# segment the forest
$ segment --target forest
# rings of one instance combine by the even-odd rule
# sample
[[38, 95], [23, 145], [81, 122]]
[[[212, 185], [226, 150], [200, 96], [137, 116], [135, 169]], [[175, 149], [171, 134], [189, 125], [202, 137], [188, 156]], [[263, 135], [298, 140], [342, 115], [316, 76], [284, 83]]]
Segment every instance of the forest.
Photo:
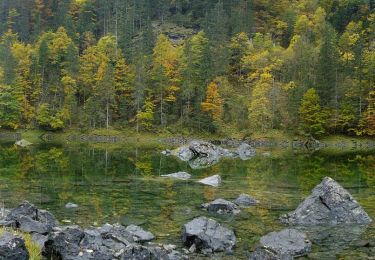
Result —
[[293, 134], [318, 137], [333, 134], [368, 136], [375, 135], [375, 1], [368, 0], [100, 0], [0, 0], [0, 129], [41, 129], [49, 131], [64, 131], [70, 129], [88, 130], [97, 128], [132, 129], [136, 131], [151, 131], [228, 133], [233, 132], [253, 133], [277, 130]]

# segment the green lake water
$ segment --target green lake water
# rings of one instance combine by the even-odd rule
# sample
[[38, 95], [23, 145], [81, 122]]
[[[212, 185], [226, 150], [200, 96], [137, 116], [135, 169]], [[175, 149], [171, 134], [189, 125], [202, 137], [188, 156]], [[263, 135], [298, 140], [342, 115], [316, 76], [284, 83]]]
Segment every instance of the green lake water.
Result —
[[[161, 154], [161, 147], [138, 148], [126, 145], [122, 148], [94, 148], [88, 144], [76, 145], [49, 144], [35, 145], [22, 150], [9, 143], [1, 143], [0, 148], [0, 203], [7, 208], [13, 207], [24, 200], [28, 200], [41, 208], [50, 210], [61, 222], [78, 224], [84, 226], [118, 222], [126, 225], [133, 223], [141, 226], [155, 234], [159, 243], [172, 243], [182, 247], [180, 240], [182, 225], [197, 216], [204, 215], [214, 218], [224, 225], [235, 230], [238, 242], [232, 256], [222, 256], [223, 259], [246, 259], [249, 253], [255, 246], [260, 237], [266, 233], [284, 228], [278, 221], [279, 216], [294, 209], [325, 176], [330, 176], [344, 186], [365, 209], [371, 217], [375, 219], [375, 152], [354, 152], [331, 154], [323, 152], [308, 153], [282, 150], [268, 150], [270, 156], [262, 155], [266, 150], [258, 150], [255, 157], [246, 161], [238, 159], [224, 159], [209, 168], [194, 170], [186, 163], [174, 157], [166, 157]], [[306, 258], [311, 259], [374, 259], [375, 248], [358, 246], [362, 240], [375, 240], [375, 224], [365, 228], [351, 227], [345, 228], [344, 241], [335, 240], [335, 236], [329, 235], [313, 245], [313, 252]], [[220, 216], [210, 215], [199, 208], [200, 204], [217, 198], [234, 199], [241, 193], [247, 193], [260, 201], [259, 205], [244, 210], [236, 216]], [[209, 187], [194, 182], [198, 179], [220, 173], [223, 183], [217, 188]], [[187, 171], [194, 177], [189, 181], [176, 181], [163, 178], [159, 175], [172, 173], [177, 171]], [[79, 203], [79, 208], [74, 210], [64, 209], [67, 202]]]

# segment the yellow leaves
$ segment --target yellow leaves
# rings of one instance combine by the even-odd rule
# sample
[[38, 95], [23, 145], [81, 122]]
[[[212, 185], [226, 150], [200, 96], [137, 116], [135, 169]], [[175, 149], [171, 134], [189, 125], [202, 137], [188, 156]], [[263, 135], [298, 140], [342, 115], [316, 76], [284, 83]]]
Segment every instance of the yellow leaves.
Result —
[[73, 43], [72, 39], [68, 36], [66, 31], [64, 27], [59, 27], [56, 33], [53, 34], [53, 37], [48, 47], [50, 52], [52, 61], [56, 63], [60, 62], [60, 58], [64, 55], [67, 54], [68, 47], [73, 44]]
[[282, 89], [285, 91], [287, 91], [292, 90], [296, 88], [296, 85], [294, 81], [291, 81], [287, 83], [282, 85]]
[[167, 87], [167, 95], [165, 99], [168, 102], [175, 102], [176, 100], [176, 93], [180, 88], [174, 85]]
[[222, 110], [222, 104], [223, 102], [219, 93], [217, 83], [213, 82], [212, 82], [208, 85], [206, 93], [206, 99], [201, 105], [202, 111], [210, 113], [213, 119], [217, 121], [221, 120]]

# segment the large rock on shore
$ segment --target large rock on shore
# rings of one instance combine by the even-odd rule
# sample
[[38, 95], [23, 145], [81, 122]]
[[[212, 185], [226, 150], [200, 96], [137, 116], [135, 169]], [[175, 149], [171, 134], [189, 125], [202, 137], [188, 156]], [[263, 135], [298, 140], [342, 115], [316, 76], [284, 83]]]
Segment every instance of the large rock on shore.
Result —
[[218, 252], [223, 251], [230, 252], [236, 243], [236, 237], [233, 231], [227, 228], [222, 226], [217, 222], [215, 220], [204, 217], [198, 217], [184, 225], [182, 238], [185, 245], [189, 247], [193, 247], [197, 250], [204, 253]]
[[26, 248], [25, 243], [23, 239], [10, 233], [6, 232], [4, 232], [0, 237], [0, 259], [9, 260], [25, 260], [29, 259], [29, 253]]
[[[133, 225], [126, 227], [119, 224], [110, 225], [106, 224], [98, 228], [90, 228], [83, 230], [77, 226], [73, 226], [57, 227], [49, 236], [45, 244], [45, 248], [42, 254], [48, 259], [99, 259], [103, 260], [116, 259], [155, 259], [149, 256], [166, 255], [178, 255], [177, 251], [160, 248], [158, 249], [153, 246], [143, 246], [136, 243], [139, 242], [145, 242], [154, 239], [154, 235], [144, 230], [140, 227]], [[168, 258], [154, 258], [157, 259], [170, 259]], [[144, 255], [145, 258], [140, 257]]]
[[306, 225], [304, 226], [326, 224], [332, 225], [343, 224], [368, 224], [372, 222], [372, 220], [364, 210], [351, 195], [351, 194], [347, 191], [335, 181], [329, 177], [325, 177], [321, 183], [314, 188], [310, 196], [309, 196], [298, 206], [296, 210], [280, 217], [281, 223], [296, 225]]
[[175, 260], [188, 259], [187, 256], [183, 255], [179, 252], [175, 250], [174, 251], [174, 247], [152, 245], [148, 246], [134, 245], [132, 245], [125, 248], [124, 252], [120, 255], [119, 259], [124, 260], [134, 259], [135, 260], [148, 260], [152, 259], [169, 260]]
[[17, 228], [24, 232], [31, 233], [35, 232], [41, 234], [46, 234], [50, 232], [58, 223], [54, 216], [50, 212], [43, 210], [38, 209], [32, 204], [26, 201], [10, 211], [5, 218], [5, 221], [0, 224], [6, 226]]
[[135, 242], [144, 242], [153, 240], [155, 237], [151, 232], [147, 231], [146, 231], [140, 227], [135, 225], [128, 225], [125, 230], [130, 234]]

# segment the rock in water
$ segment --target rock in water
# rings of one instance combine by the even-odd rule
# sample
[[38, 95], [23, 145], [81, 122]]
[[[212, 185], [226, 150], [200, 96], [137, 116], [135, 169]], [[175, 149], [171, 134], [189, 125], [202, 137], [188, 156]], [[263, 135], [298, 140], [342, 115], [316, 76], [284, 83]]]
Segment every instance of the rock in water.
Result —
[[155, 238], [153, 234], [150, 232], [144, 230], [140, 227], [135, 225], [128, 225], [125, 230], [131, 234], [132, 235], [135, 242], [144, 242], [153, 240]]
[[24, 139], [22, 139], [14, 143], [16, 144], [16, 145], [21, 147], [24, 148], [28, 146], [32, 145], [32, 143]]
[[191, 175], [189, 173], [185, 172], [178, 172], [174, 173], [165, 175], [160, 175], [163, 177], [172, 178], [182, 180], [187, 180], [191, 178]]
[[290, 255], [281, 255], [269, 248], [263, 247], [257, 247], [255, 251], [250, 254], [250, 256], [249, 260], [293, 260], [293, 257]]
[[220, 185], [221, 181], [221, 177], [218, 175], [214, 175], [200, 180], [198, 182], [203, 184], [215, 187], [218, 187]]
[[234, 203], [241, 207], [247, 207], [255, 205], [259, 202], [258, 201], [250, 196], [246, 194], [240, 194], [234, 201]]
[[299, 256], [305, 255], [311, 251], [311, 242], [307, 238], [306, 234], [297, 230], [293, 229], [285, 229], [279, 232], [272, 232], [260, 238], [260, 245], [264, 248], [272, 249], [279, 256], [286, 256], [290, 255], [294, 257]]
[[198, 251], [205, 252], [216, 252], [225, 251], [230, 252], [236, 243], [236, 239], [235, 235], [233, 231], [227, 228], [222, 226], [214, 220], [204, 217], [199, 217], [194, 219], [188, 223], [184, 225], [183, 230], [183, 234], [182, 238], [185, 245], [190, 248], [193, 244]]
[[221, 149], [219, 149], [219, 147], [211, 143], [203, 141], [192, 141], [189, 145], [189, 149], [193, 152], [195, 156], [208, 157], [219, 157], [221, 153]]
[[372, 222], [371, 218], [367, 214], [364, 210], [352, 196], [348, 191], [347, 191], [335, 181], [329, 177], [325, 177], [321, 183], [314, 188], [310, 196], [309, 196], [298, 206], [296, 210], [280, 217], [280, 221], [286, 224], [299, 225], [306, 225], [304, 226], [312, 225], [327, 224], [331, 225], [344, 224], [368, 224]]
[[29, 259], [29, 253], [26, 248], [25, 243], [23, 239], [7, 232], [4, 232], [0, 237], [0, 259], [9, 260], [25, 260]]
[[256, 151], [253, 147], [246, 143], [242, 143], [237, 149], [237, 152], [239, 156], [242, 160], [247, 160], [256, 155]]
[[65, 206], [65, 208], [70, 209], [78, 208], [79, 206], [78, 205], [74, 203], [68, 202]]
[[225, 213], [230, 214], [236, 214], [240, 212], [237, 205], [229, 201], [222, 199], [217, 199], [209, 203], [207, 203], [200, 205], [204, 208], [208, 210], [207, 211], [216, 213], [221, 214]]
[[176, 156], [177, 157], [181, 160], [184, 161], [188, 161], [194, 158], [194, 154], [193, 151], [192, 151], [188, 148], [190, 147], [184, 146], [181, 147], [176, 149], [171, 152], [171, 154]]

